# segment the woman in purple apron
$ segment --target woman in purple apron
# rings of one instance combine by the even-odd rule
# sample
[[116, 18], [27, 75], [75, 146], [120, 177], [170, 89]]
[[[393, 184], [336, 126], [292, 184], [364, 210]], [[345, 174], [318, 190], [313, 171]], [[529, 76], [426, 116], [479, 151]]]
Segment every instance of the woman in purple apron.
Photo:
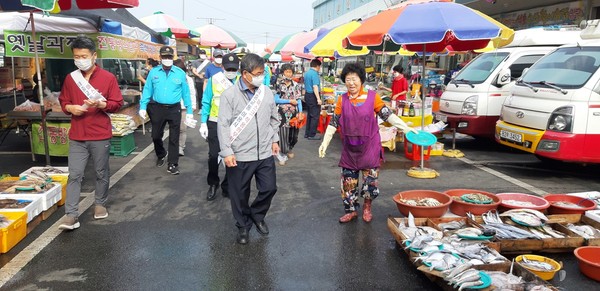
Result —
[[356, 210], [360, 208], [358, 186], [359, 175], [362, 171], [362, 187], [359, 196], [364, 198], [363, 221], [370, 222], [372, 218], [371, 203], [379, 194], [378, 181], [379, 168], [382, 160], [382, 150], [376, 114], [382, 119], [406, 132], [412, 130], [386, 106], [379, 95], [374, 91], [365, 91], [363, 87], [366, 76], [365, 68], [360, 63], [349, 63], [342, 70], [341, 77], [349, 91], [338, 99], [333, 116], [324, 136], [323, 141], [319, 149], [319, 156], [324, 157], [328, 146], [337, 128], [341, 127], [342, 137], [342, 151], [339, 164], [341, 168], [341, 194], [346, 214], [339, 219], [339, 223], [346, 223], [358, 217]]

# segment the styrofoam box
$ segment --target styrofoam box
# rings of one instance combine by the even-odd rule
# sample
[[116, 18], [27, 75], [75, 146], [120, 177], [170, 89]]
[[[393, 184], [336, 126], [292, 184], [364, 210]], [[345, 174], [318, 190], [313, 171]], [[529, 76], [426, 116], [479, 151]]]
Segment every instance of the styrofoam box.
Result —
[[42, 193], [32, 193], [10, 194], [0, 194], [0, 197], [3, 197], [3, 195], [14, 195], [20, 199], [31, 200], [35, 199], [37, 197], [42, 197], [41, 203], [42, 205], [42, 212], [47, 210], [59, 201], [61, 200], [62, 184], [55, 182], [51, 188], [46, 191]]
[[590, 210], [585, 212], [585, 216], [589, 217], [589, 218], [598, 222], [599, 224], [600, 222], [600, 210]]
[[27, 212], [27, 224], [43, 211], [42, 202], [42, 195], [33, 196], [32, 198], [25, 198], [20, 194], [0, 194], [0, 199], [16, 199], [29, 200], [33, 201], [24, 208], [6, 209], [1, 209], [1, 211], [6, 212], [14, 212], [23, 211]]
[[[64, 172], [63, 174], [57, 173], [45, 173], [49, 176], [64, 176], [68, 177], [68, 167], [53, 167], [60, 170]], [[28, 175], [31, 171], [36, 170], [41, 170], [45, 168], [43, 167], [31, 167], [31, 168], [23, 172], [18, 176], [21, 177]]]

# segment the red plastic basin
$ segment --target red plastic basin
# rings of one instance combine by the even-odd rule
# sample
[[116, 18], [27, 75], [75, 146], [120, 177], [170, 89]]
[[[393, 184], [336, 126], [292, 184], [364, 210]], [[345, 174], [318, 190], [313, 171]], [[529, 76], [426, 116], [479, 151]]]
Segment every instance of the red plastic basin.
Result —
[[[498, 193], [497, 196], [501, 199], [501, 203], [499, 208], [500, 211], [504, 211], [512, 209], [530, 209], [537, 210], [543, 212], [550, 206], [550, 203], [545, 199], [541, 197], [533, 195], [521, 193]], [[536, 206], [521, 206], [510, 204], [505, 203], [506, 200], [514, 200], [518, 201], [529, 202]]]
[[[548, 210], [549, 214], [584, 214], [586, 211], [595, 209], [597, 205], [593, 200], [585, 198], [570, 195], [562, 194], [550, 194], [543, 197], [550, 203]], [[582, 207], [568, 207], [556, 205], [557, 202], [568, 202], [576, 204]]]
[[574, 250], [574, 253], [577, 258], [579, 262], [579, 268], [582, 273], [593, 280], [600, 281], [600, 246], [583, 246], [585, 247], [580, 247]]
[[[443, 216], [447, 211], [452, 201], [451, 197], [446, 194], [440, 192], [429, 190], [411, 190], [400, 192], [393, 196], [393, 199], [398, 209], [404, 216], [408, 216], [410, 211], [414, 217], [425, 218], [437, 218]], [[400, 201], [400, 199], [414, 199], [417, 198], [433, 198], [439, 201], [442, 205], [433, 207], [419, 206], [414, 206], [406, 204]]]
[[469, 189], [452, 189], [442, 192], [452, 197], [460, 197], [465, 194], [473, 193], [477, 193], [482, 194], [491, 198], [493, 202], [489, 204], [477, 204], [466, 202], [461, 199], [460, 200], [454, 199], [450, 205], [450, 211], [455, 214], [461, 216], [466, 216], [466, 213], [469, 212], [475, 215], [480, 215], [489, 211], [497, 209], [500, 204], [500, 198], [494, 194], [489, 192], [479, 190]]

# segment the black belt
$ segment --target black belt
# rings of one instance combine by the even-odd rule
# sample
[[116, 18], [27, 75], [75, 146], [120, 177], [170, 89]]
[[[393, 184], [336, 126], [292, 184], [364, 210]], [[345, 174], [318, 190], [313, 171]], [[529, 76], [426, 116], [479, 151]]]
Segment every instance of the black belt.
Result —
[[178, 106], [180, 106], [180, 103], [170, 104], [165, 104], [154, 102], [150, 102], [149, 104], [156, 106], [158, 106], [168, 108], [172, 108]]

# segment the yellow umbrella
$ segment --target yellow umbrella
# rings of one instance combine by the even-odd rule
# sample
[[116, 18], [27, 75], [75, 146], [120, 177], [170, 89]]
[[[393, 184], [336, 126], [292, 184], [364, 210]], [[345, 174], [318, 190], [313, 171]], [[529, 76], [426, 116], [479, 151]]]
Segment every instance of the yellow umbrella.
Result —
[[490, 41], [486, 47], [481, 49], [476, 50], [474, 51], [480, 53], [490, 51], [505, 46], [509, 44], [513, 41], [514, 37], [514, 30], [511, 29], [503, 24], [499, 22], [487, 15], [477, 10], [473, 10], [478, 14], [487, 19], [501, 28], [501, 32], [499, 36], [490, 40]]
[[306, 46], [304, 50], [311, 53], [315, 56], [321, 57], [342, 56], [352, 56], [365, 55], [369, 53], [369, 49], [363, 47], [359, 50], [355, 50], [344, 48], [342, 44], [344, 39], [362, 24], [357, 21], [351, 21], [351, 22], [340, 25], [334, 28], [330, 31]]

